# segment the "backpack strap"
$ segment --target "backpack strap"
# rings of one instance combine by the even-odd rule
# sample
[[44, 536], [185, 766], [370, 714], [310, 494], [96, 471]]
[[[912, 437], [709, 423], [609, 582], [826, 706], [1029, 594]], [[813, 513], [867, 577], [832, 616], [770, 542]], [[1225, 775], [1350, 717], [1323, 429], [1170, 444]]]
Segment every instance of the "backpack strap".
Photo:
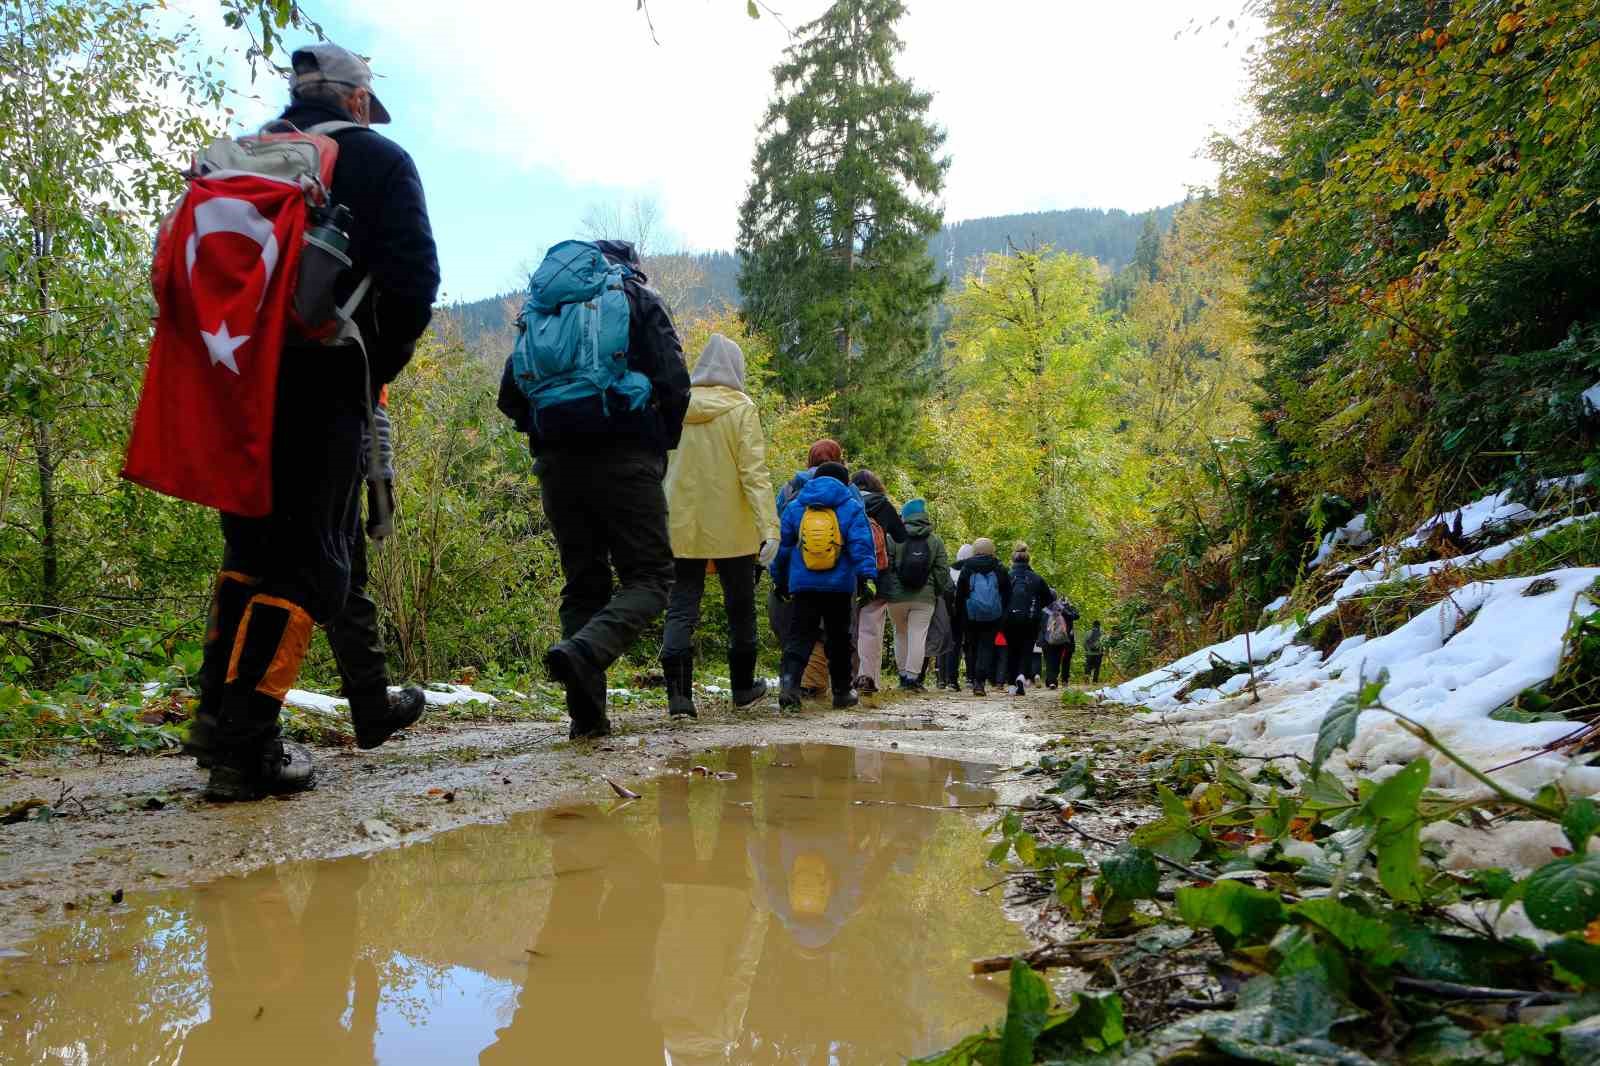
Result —
[[331, 120], [326, 122], [316, 124], [307, 128], [302, 132], [315, 135], [329, 135], [351, 129], [364, 129], [368, 128], [356, 122], [345, 120]]

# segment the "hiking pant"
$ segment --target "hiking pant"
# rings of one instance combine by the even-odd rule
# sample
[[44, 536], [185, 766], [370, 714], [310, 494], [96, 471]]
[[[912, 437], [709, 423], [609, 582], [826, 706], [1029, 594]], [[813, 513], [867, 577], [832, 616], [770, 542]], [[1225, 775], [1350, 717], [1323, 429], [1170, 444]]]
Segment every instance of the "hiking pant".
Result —
[[945, 652], [939, 656], [938, 675], [941, 682], [948, 685], [959, 684], [964, 654], [963, 636], [964, 622], [959, 613], [953, 610], [953, 597], [945, 600], [950, 625], [951, 641]]
[[1100, 671], [1104, 653], [1085, 654], [1085, 674], [1091, 680], [1098, 683], [1100, 679]]
[[[753, 654], [758, 651], [755, 596], [757, 573], [755, 555], [715, 560], [716, 573], [721, 585], [728, 622], [728, 652], [730, 657]], [[700, 620], [707, 567], [707, 559], [677, 559], [674, 563], [674, 576], [667, 608], [665, 630], [661, 655], [663, 659], [692, 656], [694, 635]]]
[[285, 349], [280, 366], [279, 395], [272, 450], [273, 510], [265, 517], [220, 516], [225, 549], [209, 618], [201, 668], [198, 716], [216, 716], [218, 745], [224, 758], [251, 758], [279, 735], [278, 718], [283, 699], [298, 677], [315, 623], [328, 624], [345, 610], [360, 547], [360, 491], [366, 467], [364, 449], [368, 398], [358, 356], [331, 347], [312, 350]]
[[895, 628], [894, 638], [896, 659], [900, 675], [918, 677], [925, 666], [926, 652], [926, 641], [934, 612], [933, 603], [911, 602], [897, 602], [889, 605], [889, 612]]
[[[635, 449], [590, 453], [551, 448], [541, 451], [534, 468], [540, 481], [544, 512], [555, 535], [565, 579], [559, 612], [563, 636], [602, 671], [628, 650], [643, 629], [665, 609], [675, 572], [667, 525], [667, 507], [662, 484], [666, 460], [657, 453]], [[613, 569], [618, 587], [613, 589]]]
[[1070, 684], [1071, 664], [1075, 648], [1073, 640], [1060, 645], [1051, 645], [1047, 643], [1043, 645], [1043, 674], [1046, 685], [1053, 686], [1059, 679], [1061, 684]]
[[850, 624], [853, 595], [847, 592], [814, 592], [795, 592], [791, 599], [794, 608], [789, 638], [785, 645], [783, 659], [783, 677], [793, 683], [802, 678], [820, 635], [827, 659], [830, 684], [836, 697], [850, 690], [852, 681]]
[[369, 577], [365, 536], [357, 535], [352, 545], [350, 587], [343, 610], [325, 623], [324, 630], [338, 667], [343, 693], [351, 702], [353, 715], [368, 707], [375, 707], [387, 699], [388, 675], [386, 652], [378, 622], [378, 607], [367, 591]]
[[966, 647], [968, 681], [975, 687], [998, 679], [996, 673], [996, 654], [998, 650], [994, 642], [1000, 626], [995, 622], [974, 622], [968, 621], [965, 626], [964, 636]]
[[[889, 602], [884, 599], [875, 599], [860, 607], [856, 648], [860, 663], [860, 676], [870, 679], [876, 686], [880, 684], [883, 657], [883, 640], [885, 620], [890, 611]], [[900, 637], [897, 630], [896, 641]]]
[[1014, 682], [1017, 677], [1030, 677], [1030, 667], [1034, 644], [1037, 638], [1038, 627], [1036, 623], [1026, 621], [1019, 624], [1007, 623], [1003, 628], [1007, 645], [1004, 670], [1002, 676], [1003, 682], [1009, 684]]

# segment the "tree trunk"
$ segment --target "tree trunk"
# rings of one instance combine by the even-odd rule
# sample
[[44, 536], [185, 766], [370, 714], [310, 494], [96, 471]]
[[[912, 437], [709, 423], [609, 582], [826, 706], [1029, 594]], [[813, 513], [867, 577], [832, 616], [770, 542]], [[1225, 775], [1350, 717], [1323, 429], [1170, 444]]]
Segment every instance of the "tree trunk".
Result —
[[49, 422], [35, 418], [33, 422], [33, 440], [35, 452], [39, 501], [39, 528], [41, 549], [40, 592], [39, 603], [53, 607], [57, 604], [59, 585], [59, 562], [56, 523], [56, 498], [55, 477], [57, 461], [54, 454]]

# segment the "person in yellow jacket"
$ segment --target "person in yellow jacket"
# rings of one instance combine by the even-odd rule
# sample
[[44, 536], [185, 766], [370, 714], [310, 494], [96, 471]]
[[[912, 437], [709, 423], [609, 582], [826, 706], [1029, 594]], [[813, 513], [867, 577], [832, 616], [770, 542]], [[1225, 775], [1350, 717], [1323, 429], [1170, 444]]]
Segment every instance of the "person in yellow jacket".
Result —
[[758, 653], [755, 595], [758, 574], [777, 554], [779, 531], [758, 411], [745, 390], [745, 360], [739, 346], [721, 334], [712, 335], [691, 373], [691, 396], [680, 445], [670, 456], [665, 481], [675, 576], [667, 611], [662, 658], [672, 717], [693, 717], [693, 635], [698, 624], [706, 574], [712, 563], [720, 580], [729, 622], [728, 666], [733, 702], [739, 708], [751, 706], [766, 696], [767, 684], [754, 676]]

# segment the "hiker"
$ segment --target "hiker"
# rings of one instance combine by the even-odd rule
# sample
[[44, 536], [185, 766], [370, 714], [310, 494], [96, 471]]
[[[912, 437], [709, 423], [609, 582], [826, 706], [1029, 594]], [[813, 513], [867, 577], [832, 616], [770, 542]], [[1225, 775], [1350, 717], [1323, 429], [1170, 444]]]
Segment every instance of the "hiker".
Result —
[[1076, 644], [1074, 626], [1079, 611], [1064, 597], [1058, 597], [1044, 611], [1039, 634], [1040, 645], [1043, 650], [1043, 669], [1045, 686], [1049, 689], [1057, 689], [1058, 677], [1061, 685], [1070, 685], [1071, 666]]
[[[852, 474], [851, 483], [859, 492], [872, 529], [879, 568], [883, 570], [889, 568], [892, 546], [906, 541], [907, 531], [903, 519], [888, 498], [882, 481], [871, 470], [861, 469]], [[855, 679], [855, 686], [862, 695], [878, 692], [883, 656], [883, 631], [890, 603], [881, 586], [878, 597], [860, 605], [857, 622], [857, 656], [860, 662], [859, 676]]]
[[957, 585], [957, 601], [963, 620], [964, 637], [967, 653], [968, 676], [974, 696], [984, 696], [986, 680], [999, 678], [995, 668], [996, 640], [1012, 589], [1011, 577], [996, 557], [996, 547], [993, 539], [982, 537], [973, 542], [973, 555], [965, 561]]
[[948, 554], [942, 539], [936, 534], [924, 500], [917, 498], [907, 502], [901, 513], [906, 534], [905, 542], [892, 545], [890, 566], [879, 583], [894, 624], [894, 646], [901, 690], [922, 690], [922, 674], [926, 664], [926, 643], [937, 605], [950, 588]]
[[[367, 467], [367, 448], [377, 390], [398, 376], [430, 320], [440, 272], [419, 176], [406, 151], [368, 127], [389, 121], [389, 114], [373, 92], [368, 63], [336, 44], [321, 41], [292, 53], [291, 101], [279, 120], [297, 131], [320, 132], [338, 145], [328, 199], [344, 211], [351, 264], [333, 290], [338, 304], [356, 303], [351, 318], [362, 341], [342, 330], [331, 343], [285, 341], [278, 364], [271, 455], [271, 508], [262, 518], [222, 511], [224, 555], [212, 599], [189, 748], [211, 770], [205, 794], [215, 800], [250, 800], [312, 788], [315, 770], [308, 750], [280, 739], [279, 716], [283, 699], [299, 675], [314, 622], [329, 627], [337, 651], [351, 589], [365, 583], [359, 492]], [[375, 662], [351, 702], [359, 747], [371, 749], [419, 719], [424, 705], [411, 693], [380, 695]], [[208, 339], [214, 372], [232, 371], [250, 349], [221, 350], [249, 339], [226, 336], [226, 320]]]
[[[813, 443], [808, 451], [807, 465], [784, 484], [777, 494], [776, 514], [780, 516], [786, 506], [814, 476], [818, 467], [825, 462], [842, 462], [842, 448], [835, 440], [824, 438]], [[767, 604], [769, 625], [780, 648], [786, 647], [793, 604], [780, 598], [775, 586], [769, 589]], [[818, 695], [827, 690], [828, 664], [820, 641], [814, 649], [801, 686], [808, 697]], [[850, 676], [855, 677], [855, 667], [853, 663]], [[852, 627], [857, 616], [852, 612]], [[856, 644], [852, 636], [852, 650]]]
[[794, 609], [784, 650], [779, 707], [790, 711], [800, 706], [802, 677], [820, 633], [826, 650], [834, 708], [854, 707], [860, 700], [852, 688], [850, 619], [853, 594], [872, 593], [879, 576], [872, 536], [864, 508], [847, 483], [848, 469], [840, 462], [826, 462], [817, 467], [814, 475], [784, 509], [780, 526], [780, 550], [770, 569], [779, 596], [791, 599]]
[[956, 590], [963, 564], [973, 555], [973, 546], [969, 542], [959, 547], [954, 566], [949, 571], [950, 582], [943, 599], [950, 631], [948, 649], [938, 658], [937, 682], [940, 689], [959, 689], [963, 648], [963, 621], [956, 595]]
[[1086, 637], [1084, 646], [1085, 654], [1084, 670], [1087, 678], [1097, 684], [1100, 679], [1100, 672], [1105, 650], [1103, 634], [1100, 621], [1095, 619]]
[[764, 439], [757, 409], [745, 390], [745, 358], [737, 343], [720, 334], [712, 335], [690, 374], [691, 394], [681, 442], [669, 457], [665, 488], [675, 569], [661, 654], [671, 717], [696, 717], [693, 698], [694, 634], [698, 625], [708, 563], [716, 569], [729, 621], [728, 666], [733, 705], [743, 709], [766, 696], [766, 682], [755, 678], [758, 650], [755, 593], [759, 568], [771, 564], [778, 550], [778, 519], [768, 504], [772, 491], [766, 464]]
[[1014, 695], [1024, 695], [1030, 672], [1030, 658], [1038, 635], [1043, 607], [1055, 599], [1055, 593], [1031, 567], [1028, 545], [1019, 541], [1013, 548], [1010, 593], [1007, 599], [1007, 612], [1002, 628], [1008, 650], [1006, 666], [1003, 676], [1008, 684], [1014, 684]]
[[528, 435], [546, 517], [555, 536], [565, 577], [559, 612], [563, 638], [548, 649], [543, 660], [550, 677], [564, 685], [572, 739], [596, 739], [612, 731], [606, 712], [606, 670], [665, 608], [675, 572], [663, 484], [669, 452], [678, 448], [691, 389], [678, 335], [663, 299], [649, 284], [632, 243], [604, 240], [595, 242], [565, 241], [551, 248], [531, 278], [513, 354], [507, 359], [499, 391], [498, 408]]

